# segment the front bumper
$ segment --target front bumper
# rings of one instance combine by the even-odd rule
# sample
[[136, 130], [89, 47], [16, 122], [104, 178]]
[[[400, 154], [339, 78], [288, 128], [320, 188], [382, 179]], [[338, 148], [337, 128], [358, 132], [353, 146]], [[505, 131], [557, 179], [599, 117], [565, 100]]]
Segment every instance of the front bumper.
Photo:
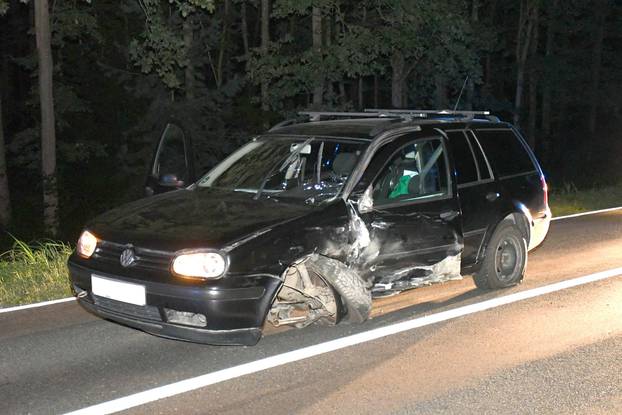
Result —
[[[159, 336], [207, 344], [224, 345], [255, 345], [261, 337], [263, 323], [281, 283], [278, 277], [267, 274], [239, 276], [229, 276], [208, 285], [185, 285], [134, 279], [92, 269], [75, 263], [70, 260], [68, 264], [73, 290], [82, 306], [97, 315]], [[137, 306], [96, 296], [91, 291], [91, 274], [145, 286], [147, 305]], [[169, 322], [165, 309], [205, 315], [206, 325], [201, 327]]]

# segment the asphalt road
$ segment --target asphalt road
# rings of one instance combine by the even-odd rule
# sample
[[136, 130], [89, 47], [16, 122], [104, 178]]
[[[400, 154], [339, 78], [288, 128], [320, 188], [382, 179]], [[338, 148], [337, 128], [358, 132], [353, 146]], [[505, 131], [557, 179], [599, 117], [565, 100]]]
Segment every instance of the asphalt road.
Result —
[[[237, 378], [129, 409], [128, 413], [232, 414], [401, 413], [557, 413], [622, 414], [622, 277], [613, 277], [419, 328]], [[470, 278], [416, 290], [374, 303], [374, 318], [364, 324], [309, 328], [302, 330], [269, 330], [256, 347], [213, 347], [162, 339], [91, 316], [73, 302], [0, 314], [0, 414], [43, 413], [63, 413], [262, 358], [399, 322], [622, 266], [622, 211], [554, 221], [546, 243], [531, 254], [525, 283], [506, 291], [484, 292], [475, 289]]]

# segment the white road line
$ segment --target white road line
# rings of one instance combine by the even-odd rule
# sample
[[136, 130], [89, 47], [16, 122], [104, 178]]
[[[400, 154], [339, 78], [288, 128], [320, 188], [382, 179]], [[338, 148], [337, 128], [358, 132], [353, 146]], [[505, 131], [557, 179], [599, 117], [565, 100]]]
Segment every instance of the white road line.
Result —
[[612, 269], [536, 288], [433, 314], [390, 325], [277, 355], [191, 378], [91, 406], [70, 413], [65, 415], [109, 414], [125, 410], [162, 399], [191, 391], [211, 385], [323, 354], [422, 327], [528, 299], [566, 289], [622, 275], [622, 267]]
[[16, 311], [40, 307], [61, 303], [68, 302], [76, 299], [74, 296], [65, 298], [36, 303], [26, 305], [10, 307], [6, 308], [0, 308], [0, 314], [5, 313]]
[[551, 218], [552, 221], [565, 219], [578, 217], [587, 215], [591, 215], [596, 214], [608, 212], [619, 210], [622, 210], [622, 206], [620, 207], [616, 207], [598, 210], [593, 211], [583, 212], [575, 214], [568, 215], [556, 217]]
[[[4, 313], [32, 308], [40, 307], [60, 303], [66, 302], [76, 299], [73, 297], [63, 298], [63, 299], [48, 301], [26, 305], [7, 308], [0, 308], [0, 313]], [[622, 210], [622, 205], [621, 207], [617, 207], [599, 210], [584, 212], [570, 215], [555, 217], [551, 219], [553, 221], [577, 217], [619, 210]]]

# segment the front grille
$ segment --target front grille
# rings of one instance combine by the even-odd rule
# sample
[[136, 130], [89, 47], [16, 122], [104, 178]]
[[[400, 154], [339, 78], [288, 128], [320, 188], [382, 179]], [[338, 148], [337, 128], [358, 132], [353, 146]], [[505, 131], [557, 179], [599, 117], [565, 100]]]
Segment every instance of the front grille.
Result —
[[158, 321], [162, 321], [158, 308], [153, 306], [142, 306], [131, 304], [109, 299], [95, 295], [92, 295], [95, 305], [104, 309], [117, 313], [148, 320]]
[[173, 253], [143, 248], [106, 241], [99, 241], [93, 257], [105, 261], [119, 264], [121, 253], [126, 249], [131, 247], [135, 255], [135, 263], [131, 266], [160, 270], [168, 270], [171, 259], [172, 261]]

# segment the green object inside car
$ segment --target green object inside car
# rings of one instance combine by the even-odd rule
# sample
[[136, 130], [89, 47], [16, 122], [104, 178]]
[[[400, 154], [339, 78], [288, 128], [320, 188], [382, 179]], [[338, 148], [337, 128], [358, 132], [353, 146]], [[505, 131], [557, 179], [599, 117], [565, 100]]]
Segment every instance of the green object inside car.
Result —
[[389, 199], [394, 199], [402, 195], [408, 195], [409, 193], [409, 183], [412, 177], [413, 176], [407, 175], [405, 175], [401, 177], [396, 186], [393, 190], [389, 195]]

